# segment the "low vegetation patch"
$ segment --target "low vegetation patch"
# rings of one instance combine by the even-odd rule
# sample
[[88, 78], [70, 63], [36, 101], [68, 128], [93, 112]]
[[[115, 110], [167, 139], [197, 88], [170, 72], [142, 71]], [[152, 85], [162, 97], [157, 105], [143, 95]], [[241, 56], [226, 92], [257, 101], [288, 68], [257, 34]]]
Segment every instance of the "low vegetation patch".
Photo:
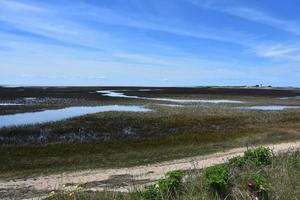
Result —
[[209, 188], [210, 189], [215, 192], [222, 196], [225, 196], [229, 187], [229, 167], [225, 164], [223, 165], [218, 165], [206, 168], [204, 171], [204, 181]]
[[257, 166], [259, 166], [266, 165], [271, 163], [271, 159], [273, 156], [271, 149], [262, 147], [261, 147], [254, 149], [250, 149], [244, 152], [244, 156], [237, 156], [230, 160], [230, 162], [237, 166], [242, 167], [248, 162], [249, 162]]
[[270, 188], [268, 180], [265, 176], [254, 173], [255, 174], [249, 174], [247, 180], [247, 185], [249, 190], [253, 195], [254, 196], [259, 199], [268, 199], [268, 193], [270, 192]]

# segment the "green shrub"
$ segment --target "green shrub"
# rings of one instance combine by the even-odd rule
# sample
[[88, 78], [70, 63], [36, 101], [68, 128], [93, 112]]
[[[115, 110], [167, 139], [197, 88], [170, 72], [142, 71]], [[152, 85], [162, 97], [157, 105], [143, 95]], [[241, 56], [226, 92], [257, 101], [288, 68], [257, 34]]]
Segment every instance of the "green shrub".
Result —
[[268, 181], [267, 178], [261, 175], [255, 174], [252, 174], [248, 175], [247, 185], [250, 190], [253, 194], [261, 199], [268, 199], [268, 193], [270, 190], [270, 186]]
[[182, 183], [182, 181], [184, 174], [182, 171], [178, 170], [170, 172], [169, 172], [164, 176], [166, 177], [162, 179], [157, 183], [159, 184], [149, 186], [143, 191], [142, 195], [145, 199], [150, 200], [157, 200], [162, 198], [163, 196], [170, 197], [176, 193], [179, 193], [178, 189]]
[[244, 156], [239, 156], [235, 157], [230, 160], [230, 163], [235, 165], [239, 167], [243, 167], [247, 162], [250, 162], [257, 166], [267, 165], [271, 163], [271, 159], [273, 156], [273, 152], [268, 148], [262, 147], [261, 147], [254, 149], [250, 149], [244, 152]]
[[230, 159], [229, 163], [233, 164], [239, 167], [241, 167], [245, 165], [246, 161], [244, 157], [240, 156], [237, 156], [235, 157], [231, 159]]
[[248, 160], [255, 164], [256, 166], [267, 165], [271, 163], [271, 159], [273, 155], [273, 152], [268, 148], [263, 147], [259, 147], [259, 148], [247, 150], [244, 154], [244, 158], [246, 161]]
[[215, 166], [209, 167], [204, 170], [204, 180], [207, 186], [214, 191], [221, 195], [225, 195], [226, 191], [227, 192], [229, 185], [229, 169], [227, 165], [217, 165]]
[[142, 196], [147, 200], [157, 200], [161, 199], [161, 195], [158, 185], [151, 185], [147, 187], [146, 187], [142, 193]]
[[177, 171], [168, 172], [165, 177], [164, 179], [160, 180], [158, 186], [159, 184], [159, 189], [163, 192], [175, 192], [178, 188], [182, 182], [183, 175], [184, 175], [182, 171], [177, 170]]

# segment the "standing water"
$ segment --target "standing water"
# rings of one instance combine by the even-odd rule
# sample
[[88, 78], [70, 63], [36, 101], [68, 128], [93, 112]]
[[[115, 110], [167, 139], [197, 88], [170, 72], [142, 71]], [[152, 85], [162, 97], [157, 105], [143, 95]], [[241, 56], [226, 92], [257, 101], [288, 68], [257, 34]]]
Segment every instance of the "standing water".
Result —
[[74, 117], [101, 112], [117, 111], [118, 112], [147, 112], [152, 110], [145, 108], [141, 106], [137, 106], [115, 105], [110, 105], [108, 106], [101, 106], [87, 107], [81, 106], [83, 107], [72, 107], [60, 109], [52, 110], [47, 110], [39, 112], [32, 112], [15, 114], [5, 115], [0, 116], [0, 128], [12, 126], [16, 126], [33, 124], [50, 122], [62, 120]]
[[101, 93], [103, 95], [101, 96], [116, 97], [124, 98], [139, 99], [149, 100], [162, 101], [166, 101], [178, 103], [216, 103], [214, 104], [223, 103], [243, 103], [242, 101], [234, 100], [220, 99], [216, 100], [192, 99], [181, 99], [163, 98], [153, 98], [134, 96], [130, 96], [123, 94], [125, 93], [108, 90], [104, 90], [102, 91], [97, 91], [97, 93]]

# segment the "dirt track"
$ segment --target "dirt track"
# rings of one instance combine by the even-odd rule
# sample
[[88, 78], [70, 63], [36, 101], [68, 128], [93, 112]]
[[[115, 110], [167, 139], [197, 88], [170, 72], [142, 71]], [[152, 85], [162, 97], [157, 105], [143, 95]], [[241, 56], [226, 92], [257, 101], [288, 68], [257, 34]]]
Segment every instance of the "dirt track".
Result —
[[[55, 175], [43, 176], [21, 180], [7, 181], [5, 182], [0, 180], [0, 198], [4, 191], [10, 192], [17, 191], [23, 193], [30, 190], [34, 191], [30, 197], [34, 197], [34, 194], [42, 197], [42, 194], [46, 194], [53, 190], [75, 190], [75, 185], [80, 184], [84, 184], [84, 188], [88, 190], [99, 191], [106, 189], [126, 192], [133, 188], [142, 186], [153, 182], [163, 177], [166, 172], [178, 169], [185, 170], [200, 169], [209, 166], [225, 162], [229, 159], [235, 156], [240, 155], [247, 149], [245, 148], [236, 148], [228, 151], [211, 154], [210, 155], [193, 157], [171, 161], [148, 165], [139, 166], [127, 168], [90, 170], [75, 172], [71, 172]], [[293, 149], [300, 148], [300, 141], [292, 143], [285, 143], [273, 145], [265, 145], [272, 149], [276, 153]]]

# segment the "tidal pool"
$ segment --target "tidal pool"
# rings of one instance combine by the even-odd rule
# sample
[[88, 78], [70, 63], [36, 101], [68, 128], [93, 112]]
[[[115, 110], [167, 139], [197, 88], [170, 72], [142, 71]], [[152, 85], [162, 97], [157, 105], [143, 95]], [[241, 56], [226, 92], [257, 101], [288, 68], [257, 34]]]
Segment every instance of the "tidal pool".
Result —
[[185, 99], [180, 99], [162, 98], [151, 98], [147, 97], [131, 96], [125, 95], [124, 93], [108, 90], [104, 90], [106, 91], [97, 91], [97, 93], [101, 93], [103, 96], [116, 97], [126, 98], [139, 99], [151, 100], [162, 101], [166, 101], [178, 103], [243, 103], [242, 101], [232, 100], [221, 99], [217, 100], [209, 100]]
[[247, 110], [264, 110], [269, 111], [267, 110], [273, 111], [277, 111], [289, 109], [300, 109], [300, 106], [285, 106], [271, 105], [269, 106], [254, 106], [242, 107], [238, 107], [238, 109]]
[[118, 112], [147, 112], [152, 110], [141, 106], [137, 106], [115, 105], [110, 105], [108, 106], [101, 106], [87, 107], [83, 106], [79, 107], [70, 107], [61, 109], [51, 110], [47, 110], [39, 112], [33, 112], [13, 114], [0, 116], [0, 128], [14, 126], [34, 124], [58, 121], [74, 117], [101, 112], [117, 111]]

